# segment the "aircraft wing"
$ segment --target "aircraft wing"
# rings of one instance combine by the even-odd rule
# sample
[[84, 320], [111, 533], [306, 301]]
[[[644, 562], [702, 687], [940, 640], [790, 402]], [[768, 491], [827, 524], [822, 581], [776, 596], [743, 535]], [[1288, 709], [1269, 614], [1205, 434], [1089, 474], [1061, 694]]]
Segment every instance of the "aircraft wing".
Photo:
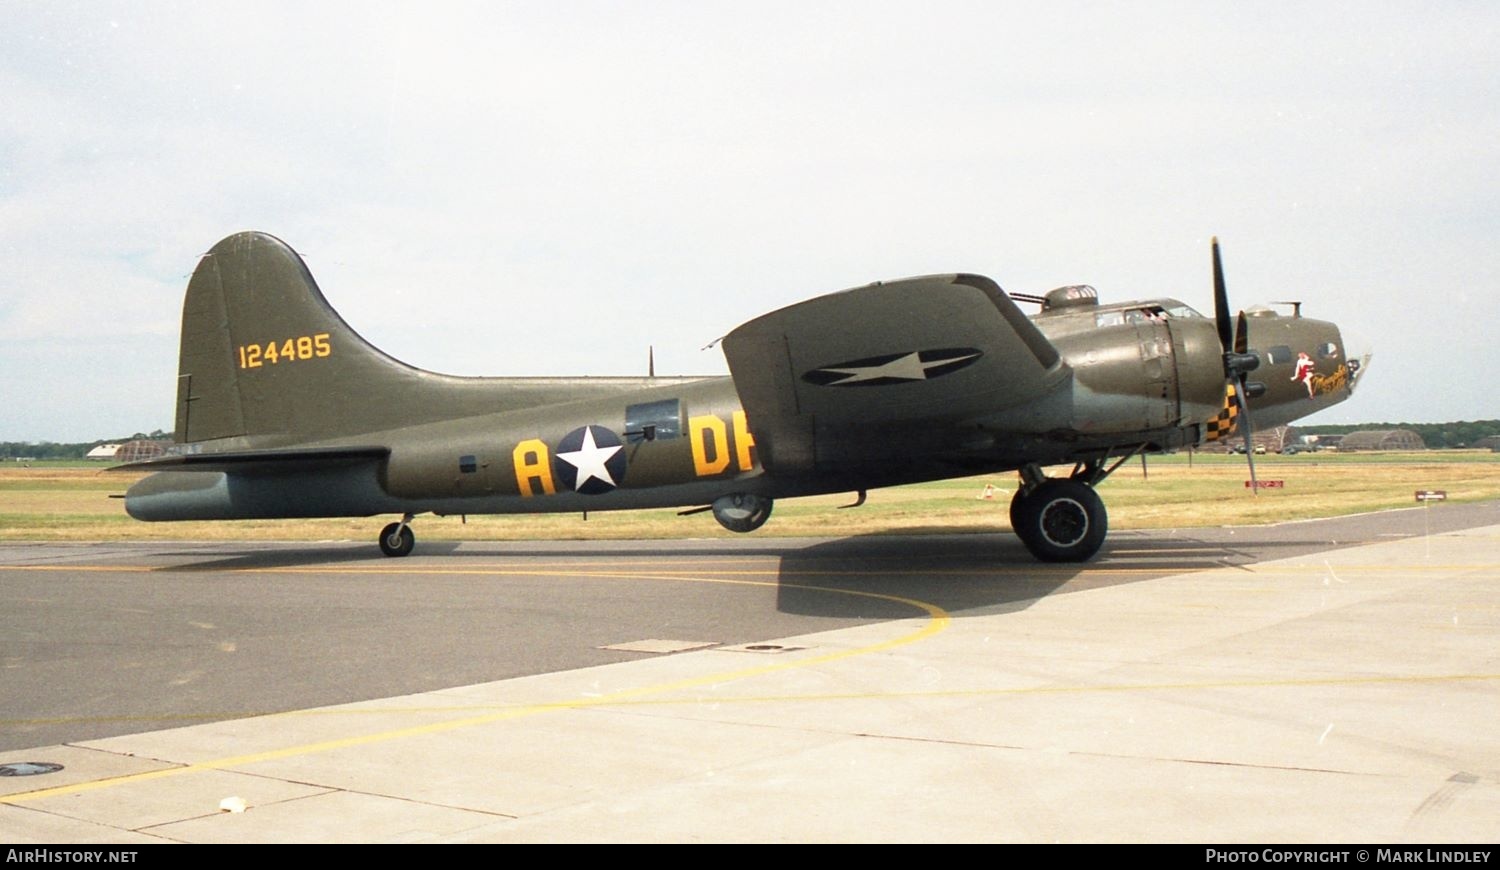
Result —
[[390, 455], [390, 448], [379, 446], [295, 448], [253, 450], [171, 455], [110, 467], [108, 471], [164, 471], [233, 472], [241, 474], [266, 474], [289, 473], [356, 464], [384, 459]]
[[774, 474], [812, 470], [831, 451], [886, 429], [911, 434], [923, 427], [972, 420], [1037, 399], [1054, 389], [1067, 375], [1057, 350], [992, 279], [959, 273], [880, 283], [819, 297], [766, 314], [739, 326], [724, 338], [723, 347], [764, 466]]

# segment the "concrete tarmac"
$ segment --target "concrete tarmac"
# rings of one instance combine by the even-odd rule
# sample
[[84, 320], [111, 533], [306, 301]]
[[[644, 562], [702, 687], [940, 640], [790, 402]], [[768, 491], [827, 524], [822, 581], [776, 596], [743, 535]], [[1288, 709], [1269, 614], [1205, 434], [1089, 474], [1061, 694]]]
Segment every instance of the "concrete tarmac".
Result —
[[[62, 765], [51, 774], [0, 777], [0, 841], [15, 843], [272, 842], [838, 841], [1493, 842], [1500, 831], [1500, 603], [1500, 505], [1485, 503], [1268, 527], [1114, 534], [1098, 562], [1068, 567], [1034, 565], [1008, 536], [632, 543], [424, 546], [406, 560], [382, 560], [363, 545], [14, 545], [0, 548], [0, 676], [4, 702], [0, 762]], [[221, 811], [225, 798], [244, 802], [244, 812]]]

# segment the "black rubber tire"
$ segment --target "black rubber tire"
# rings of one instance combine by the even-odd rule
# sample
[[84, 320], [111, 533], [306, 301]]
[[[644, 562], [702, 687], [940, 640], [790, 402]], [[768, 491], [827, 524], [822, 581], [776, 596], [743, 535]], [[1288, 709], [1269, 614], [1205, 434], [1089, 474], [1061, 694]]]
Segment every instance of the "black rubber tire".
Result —
[[1042, 562], [1084, 562], [1096, 555], [1107, 535], [1107, 512], [1102, 501], [1091, 486], [1069, 479], [1050, 479], [1023, 496], [1018, 495], [1012, 504], [1013, 525], [1018, 536], [1030, 552]]
[[774, 502], [771, 498], [741, 492], [721, 497], [714, 502], [712, 511], [715, 518], [724, 528], [739, 533], [748, 533], [761, 527], [771, 515]]
[[380, 534], [378, 541], [381, 550], [387, 557], [403, 557], [408, 555], [412, 552], [415, 542], [415, 537], [410, 527], [399, 523], [391, 523], [384, 528]]
[[1023, 484], [1014, 494], [1010, 503], [1009, 510], [1009, 519], [1012, 530], [1019, 530], [1021, 522], [1021, 506], [1025, 500], [1026, 491]]

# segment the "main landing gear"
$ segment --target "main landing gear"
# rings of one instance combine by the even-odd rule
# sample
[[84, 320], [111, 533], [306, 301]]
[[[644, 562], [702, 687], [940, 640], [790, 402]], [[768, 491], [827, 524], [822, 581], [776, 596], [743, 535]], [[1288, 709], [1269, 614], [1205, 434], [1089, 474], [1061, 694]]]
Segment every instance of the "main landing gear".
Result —
[[381, 550], [387, 557], [400, 557], [409, 555], [413, 550], [415, 542], [415, 537], [409, 525], [413, 518], [413, 514], [405, 514], [401, 521], [387, 525], [381, 532], [378, 541]]
[[1080, 562], [1090, 560], [1098, 551], [1106, 538], [1108, 526], [1107, 512], [1094, 487], [1128, 459], [1129, 454], [1105, 469], [1102, 459], [1080, 462], [1068, 478], [1047, 478], [1036, 464], [1021, 467], [1022, 485], [1013, 498], [1010, 507], [1011, 526], [1027, 549], [1039, 560], [1051, 562]]

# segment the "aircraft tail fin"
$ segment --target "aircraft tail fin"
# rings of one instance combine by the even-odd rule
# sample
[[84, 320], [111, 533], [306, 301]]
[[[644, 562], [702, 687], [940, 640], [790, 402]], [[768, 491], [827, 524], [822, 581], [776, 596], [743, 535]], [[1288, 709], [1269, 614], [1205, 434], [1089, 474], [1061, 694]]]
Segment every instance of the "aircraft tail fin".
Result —
[[262, 232], [242, 232], [224, 239], [203, 256], [188, 285], [183, 311], [175, 428], [178, 443], [214, 442], [212, 452], [270, 449], [366, 435], [409, 426], [598, 397], [695, 378], [466, 377], [431, 372], [400, 362], [371, 345], [344, 321], [325, 299], [301, 257], [281, 240]]
[[189, 283], [183, 312], [176, 411], [176, 439], [184, 444], [222, 439], [291, 436], [305, 440], [376, 430], [386, 415], [379, 407], [399, 403], [404, 391], [425, 378], [442, 378], [395, 361], [365, 341], [328, 304], [300, 256], [285, 243], [263, 232], [242, 232], [220, 241], [202, 258]]

